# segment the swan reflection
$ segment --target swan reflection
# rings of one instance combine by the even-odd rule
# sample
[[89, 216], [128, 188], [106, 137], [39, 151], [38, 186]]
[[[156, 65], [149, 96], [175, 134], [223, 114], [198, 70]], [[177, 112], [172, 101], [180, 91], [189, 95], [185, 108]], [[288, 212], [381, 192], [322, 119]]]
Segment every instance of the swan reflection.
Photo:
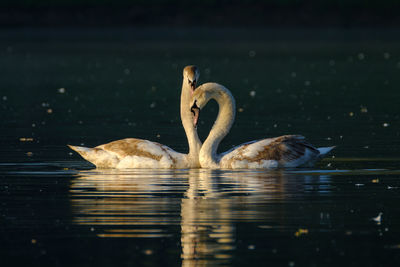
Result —
[[[198, 169], [188, 170], [100, 170], [82, 171], [71, 181], [70, 192], [71, 207], [75, 224], [90, 226], [93, 233], [99, 237], [114, 238], [177, 238], [176, 226], [180, 227], [181, 257], [183, 266], [195, 266], [207, 263], [225, 263], [230, 261], [237, 243], [237, 224], [243, 222], [256, 222], [261, 229], [279, 230], [286, 224], [290, 216], [280, 203], [291, 198], [294, 192], [319, 192], [306, 189], [317, 183], [321, 176], [315, 175], [311, 176], [295, 174], [284, 171], [261, 171], [247, 170], [233, 171]], [[324, 184], [329, 180], [329, 176], [323, 176]]]

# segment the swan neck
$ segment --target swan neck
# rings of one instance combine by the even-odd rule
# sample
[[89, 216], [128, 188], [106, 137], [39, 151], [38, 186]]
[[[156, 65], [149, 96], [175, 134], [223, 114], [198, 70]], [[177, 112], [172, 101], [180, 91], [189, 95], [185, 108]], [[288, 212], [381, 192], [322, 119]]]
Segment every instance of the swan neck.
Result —
[[181, 95], [180, 112], [182, 124], [184, 128], [186, 135], [188, 143], [189, 148], [189, 152], [188, 157], [191, 162], [195, 163], [195, 166], [199, 166], [199, 162], [198, 158], [201, 147], [201, 142], [198, 136], [197, 131], [193, 124], [193, 120], [192, 115], [190, 109], [191, 93], [191, 89], [188, 84], [184, 79], [183, 81]]
[[217, 150], [220, 143], [223, 139], [228, 133], [234, 121], [235, 115], [235, 101], [233, 97], [229, 91], [223, 87], [219, 85], [215, 84], [214, 89], [215, 93], [213, 93], [211, 98], [216, 100], [219, 106], [219, 111], [215, 122], [208, 136], [201, 149], [199, 157], [200, 157], [200, 164], [204, 167], [218, 167], [220, 158], [217, 154]]

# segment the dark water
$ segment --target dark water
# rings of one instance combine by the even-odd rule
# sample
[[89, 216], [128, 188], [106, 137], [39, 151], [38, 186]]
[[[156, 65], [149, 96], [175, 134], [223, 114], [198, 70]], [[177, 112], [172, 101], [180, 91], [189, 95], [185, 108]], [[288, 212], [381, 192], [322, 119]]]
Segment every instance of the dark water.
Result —
[[[290, 31], [178, 30], [171, 32], [164, 30], [63, 30], [2, 30], [0, 37], [1, 72], [0, 95], [0, 241], [0, 255], [7, 260], [7, 265], [76, 266], [232, 265], [241, 266], [250, 264], [280, 266], [397, 266], [400, 262], [400, 185], [399, 150], [400, 44], [397, 35], [392, 32], [368, 31]], [[188, 150], [179, 117], [179, 99], [183, 66], [197, 63], [201, 72], [200, 82], [216, 81], [231, 89], [237, 101], [238, 113], [235, 125], [221, 147], [221, 151], [245, 141], [284, 134], [303, 134], [316, 146], [338, 145], [333, 154], [312, 168], [270, 171], [248, 170], [235, 171], [199, 170], [97, 170], [66, 148], [65, 144], [83, 144], [91, 146], [126, 137], [144, 138], [162, 143], [182, 152]], [[198, 130], [205, 137], [217, 112], [217, 104], [209, 103]]]

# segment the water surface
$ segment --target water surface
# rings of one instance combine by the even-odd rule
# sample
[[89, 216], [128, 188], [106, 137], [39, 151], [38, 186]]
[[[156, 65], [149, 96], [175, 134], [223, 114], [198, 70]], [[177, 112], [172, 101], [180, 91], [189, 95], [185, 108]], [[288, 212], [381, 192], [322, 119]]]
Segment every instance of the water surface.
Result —
[[[399, 123], [400, 43], [391, 32], [361, 31], [265, 31], [203, 30], [170, 32], [162, 29], [85, 31], [66, 29], [62, 31], [29, 30], [2, 30], [0, 45], [2, 81], [0, 91], [0, 196], [1, 254], [9, 263], [48, 266], [147, 266], [162, 265], [181, 266], [269, 264], [275, 266], [397, 266], [400, 262], [400, 215]], [[92, 146], [127, 137], [144, 138], [162, 143], [182, 152], [188, 151], [179, 116], [179, 98], [183, 66], [197, 63], [201, 72], [200, 83], [211, 81], [222, 83], [232, 91], [237, 101], [237, 119], [231, 132], [221, 146], [221, 151], [246, 141], [285, 134], [301, 134], [317, 146], [337, 146], [332, 154], [312, 168], [280, 170], [104, 170], [96, 169], [67, 148], [66, 144], [82, 144]], [[217, 113], [216, 103], [210, 103], [202, 114], [198, 132], [204, 140]]]

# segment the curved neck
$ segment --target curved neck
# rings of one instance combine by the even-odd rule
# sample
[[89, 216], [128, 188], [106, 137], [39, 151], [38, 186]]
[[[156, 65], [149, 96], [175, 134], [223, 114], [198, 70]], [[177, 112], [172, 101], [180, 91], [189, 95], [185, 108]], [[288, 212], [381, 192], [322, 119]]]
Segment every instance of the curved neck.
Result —
[[193, 118], [190, 109], [190, 103], [192, 94], [190, 86], [184, 79], [182, 86], [181, 96], [180, 111], [182, 124], [184, 128], [186, 135], [189, 147], [189, 152], [188, 156], [190, 162], [195, 163], [194, 166], [199, 166], [199, 153], [202, 145], [197, 133], [197, 129], [193, 126]]
[[202, 85], [203, 88], [210, 87], [206, 89], [211, 93], [211, 99], [215, 99], [219, 106], [219, 110], [217, 118], [206, 140], [201, 148], [199, 156], [201, 166], [204, 167], [216, 168], [219, 164], [219, 158], [217, 155], [217, 150], [220, 143], [224, 137], [228, 134], [231, 127], [234, 121], [235, 115], [235, 101], [231, 93], [224, 87], [218, 84], [212, 83]]

